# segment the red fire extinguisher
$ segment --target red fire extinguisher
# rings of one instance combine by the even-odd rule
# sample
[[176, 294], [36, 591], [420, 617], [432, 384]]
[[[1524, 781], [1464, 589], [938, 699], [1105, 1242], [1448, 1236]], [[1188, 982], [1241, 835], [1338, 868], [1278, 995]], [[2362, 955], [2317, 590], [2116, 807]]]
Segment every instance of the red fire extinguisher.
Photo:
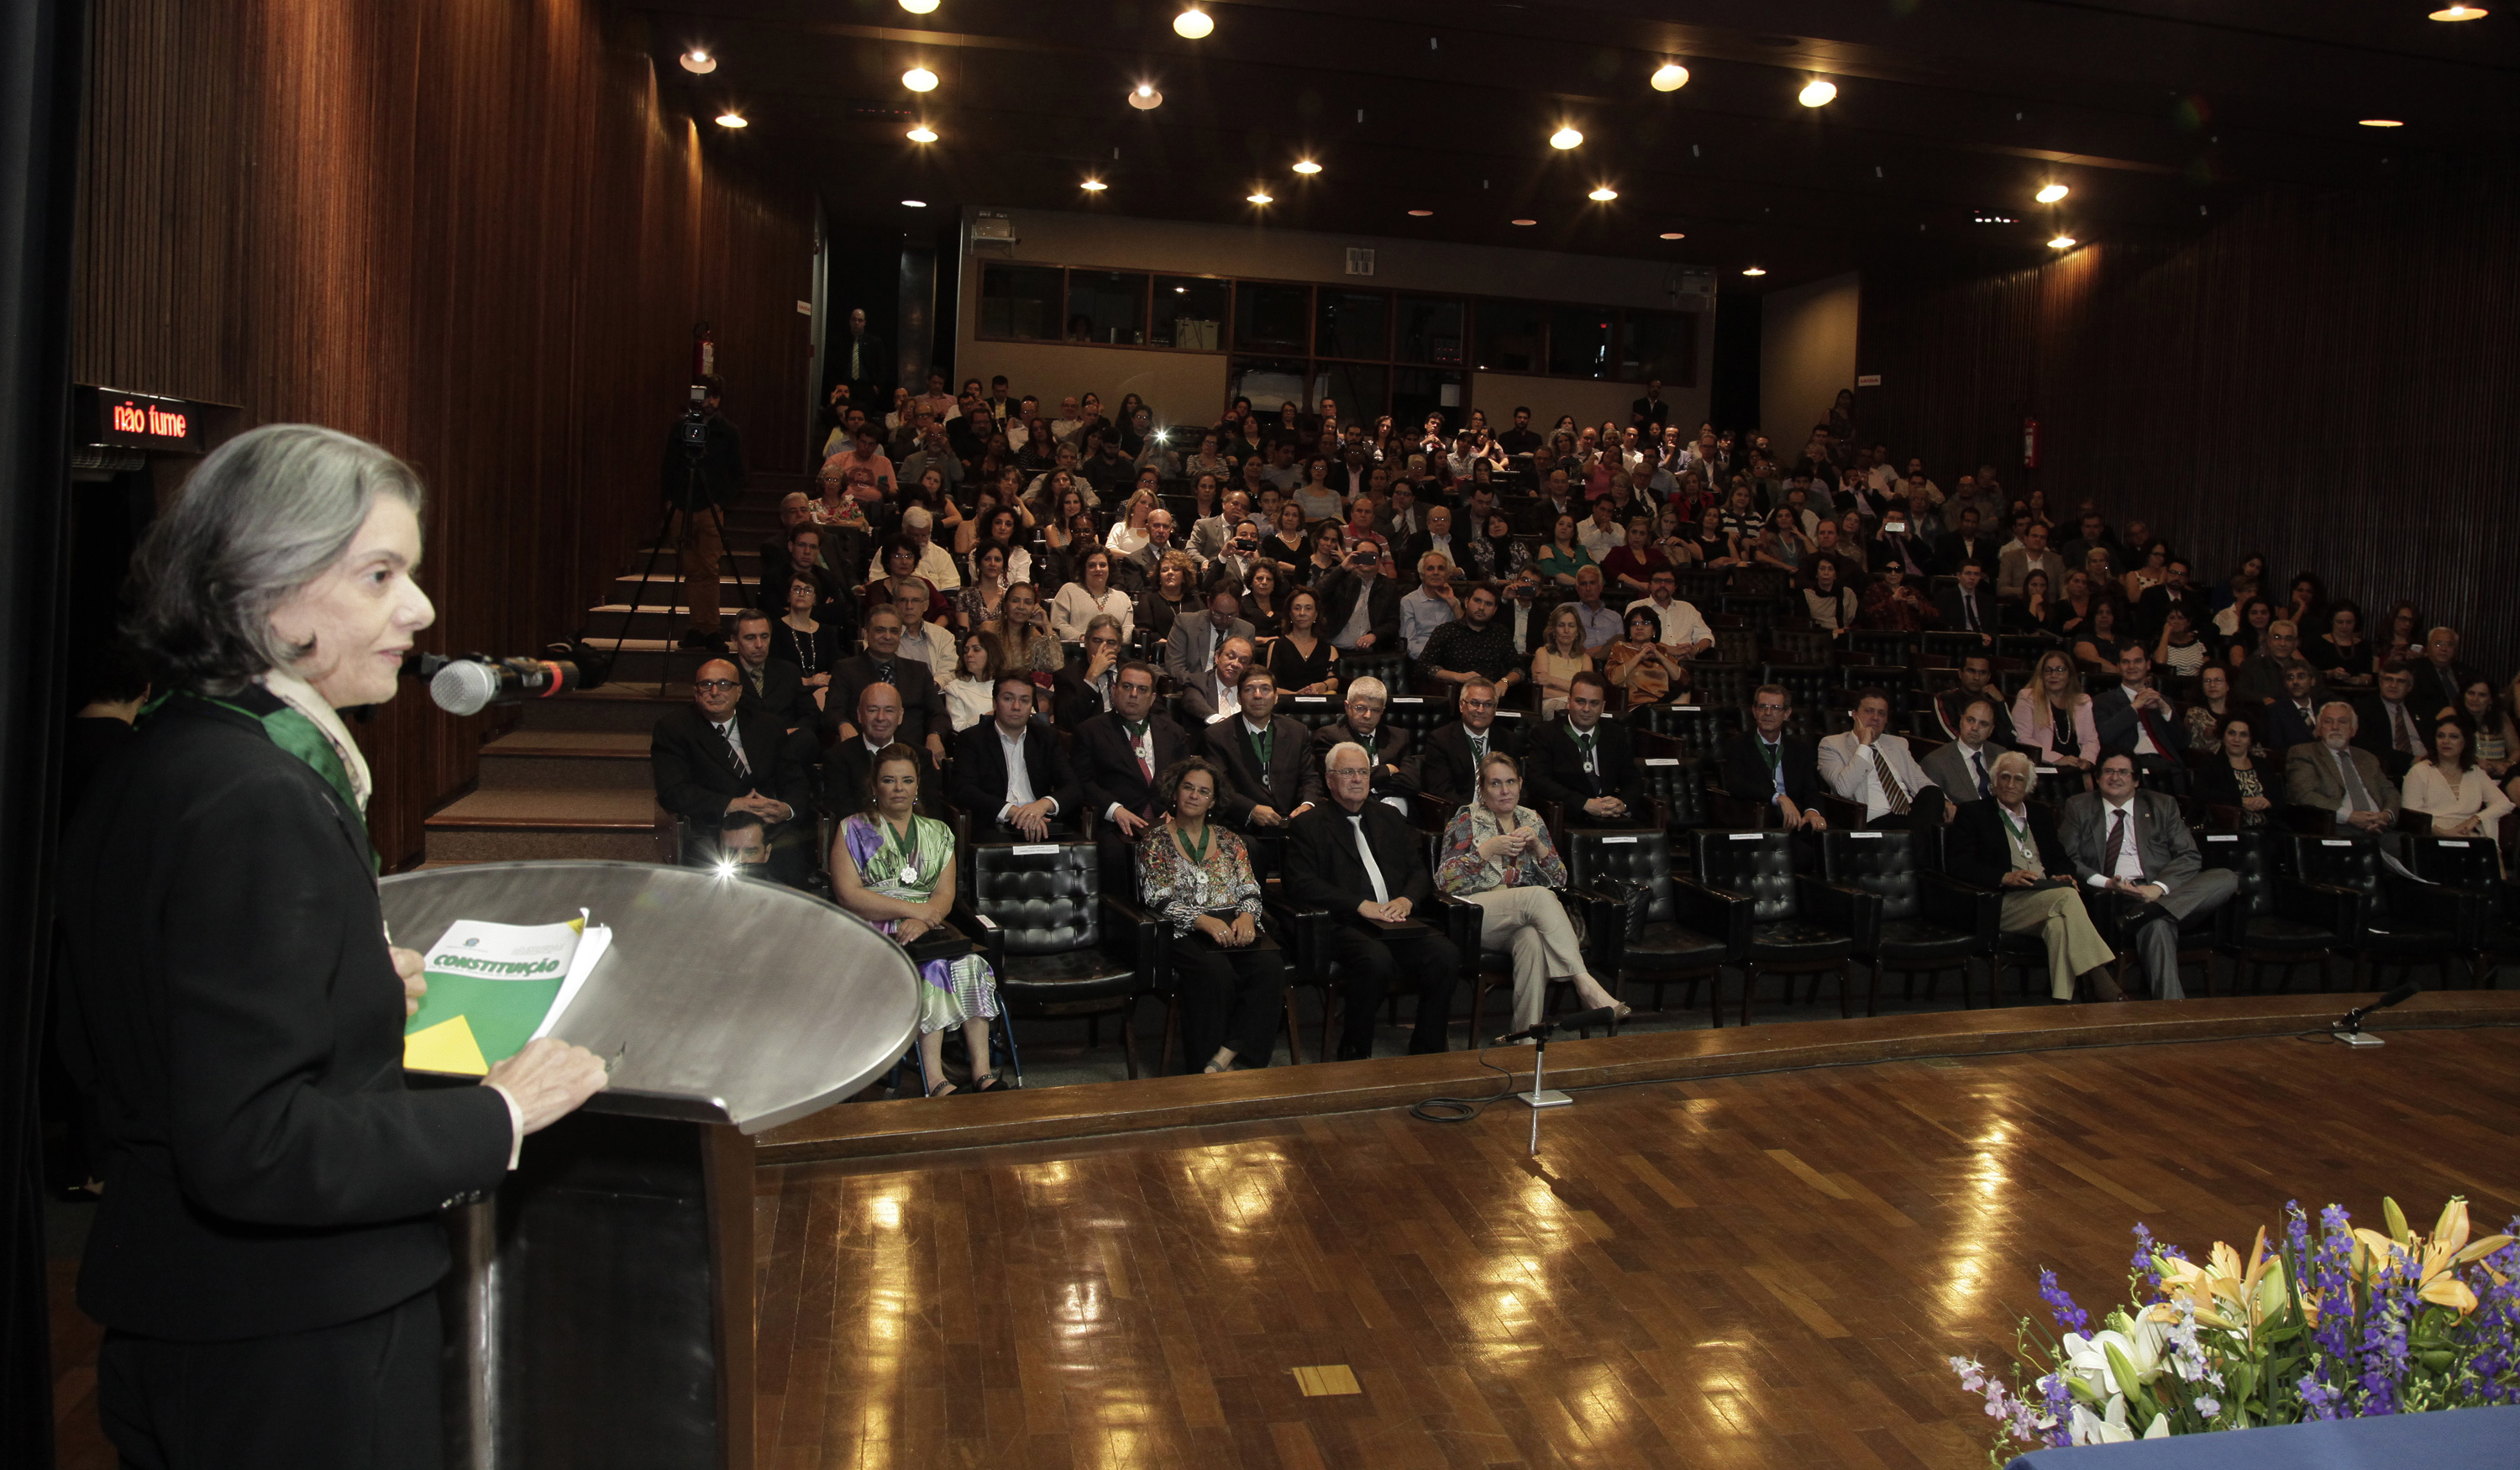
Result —
[[2039, 422], [2034, 418], [2025, 418], [2023, 424], [2022, 457], [2025, 468], [2039, 468]]
[[693, 360], [693, 374], [695, 381], [705, 378], [714, 373], [714, 353], [713, 329], [707, 321], [700, 321], [694, 329], [695, 346]]

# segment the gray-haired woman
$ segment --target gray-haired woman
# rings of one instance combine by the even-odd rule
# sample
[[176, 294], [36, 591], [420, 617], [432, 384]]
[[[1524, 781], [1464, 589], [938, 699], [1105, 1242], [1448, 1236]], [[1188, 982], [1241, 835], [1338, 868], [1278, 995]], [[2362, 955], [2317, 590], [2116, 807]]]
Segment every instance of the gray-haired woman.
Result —
[[71, 820], [62, 870], [74, 1062], [98, 1100], [108, 1140], [104, 1190], [81, 1270], [79, 1304], [109, 1328], [99, 1359], [98, 1411], [127, 1464], [183, 1462], [193, 1447], [216, 1447], [202, 1463], [438, 1465], [437, 1281], [450, 1260], [437, 1212], [497, 1188], [524, 1136], [569, 1112], [604, 1085], [603, 1064], [589, 1052], [546, 1038], [491, 1068], [483, 1087], [410, 1091], [401, 1072], [402, 1022], [418, 1002], [421, 956], [387, 947], [364, 819], [371, 775], [336, 710], [391, 699], [402, 658], [434, 611], [412, 578], [421, 555], [421, 486], [408, 468], [377, 446], [312, 425], [272, 425], [244, 434], [206, 459], [134, 558], [138, 609], [126, 630], [168, 691]]

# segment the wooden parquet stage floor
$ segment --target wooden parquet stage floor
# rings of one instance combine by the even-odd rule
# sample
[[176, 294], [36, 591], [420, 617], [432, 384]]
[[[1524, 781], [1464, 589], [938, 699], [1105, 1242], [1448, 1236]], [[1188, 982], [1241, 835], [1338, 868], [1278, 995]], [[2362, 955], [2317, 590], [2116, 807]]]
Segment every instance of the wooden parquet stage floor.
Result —
[[[1392, 1108], [910, 1155], [788, 1164], [757, 1171], [761, 1464], [777, 1467], [1338, 1467], [1679, 1466], [1963, 1467], [1982, 1464], [1986, 1422], [1942, 1364], [1951, 1352], [1998, 1357], [2048, 1264], [2089, 1305], [2116, 1297], [2137, 1220], [2192, 1248], [2247, 1239], [2291, 1198], [2374, 1212], [2384, 1191], [2425, 1217], [2455, 1191], [2495, 1223], [2520, 1212], [2520, 1029], [2396, 1030], [2376, 1052], [2280, 1036], [1848, 1066], [1605, 1087], [1545, 1116], [1542, 1158], [1525, 1157], [1529, 1113], [1508, 1100], [1470, 1124], [1438, 1127]], [[1361, 1393], [1304, 1398], [1294, 1369], [1348, 1366]]]

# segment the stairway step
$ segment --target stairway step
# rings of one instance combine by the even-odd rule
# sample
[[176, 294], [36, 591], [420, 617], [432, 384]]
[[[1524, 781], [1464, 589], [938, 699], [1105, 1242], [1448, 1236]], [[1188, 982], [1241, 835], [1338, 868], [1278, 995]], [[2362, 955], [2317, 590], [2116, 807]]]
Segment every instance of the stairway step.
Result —
[[507, 861], [560, 859], [657, 862], [664, 860], [666, 820], [656, 807], [652, 788], [635, 790], [572, 789], [563, 788], [477, 789], [427, 818], [425, 858], [431, 861]]
[[[606, 603], [589, 609], [584, 628], [608, 641], [616, 636], [672, 642], [690, 627], [689, 609], [678, 602], [663, 607], [652, 603], [633, 609], [628, 603]], [[721, 607], [720, 619], [722, 630], [732, 640], [737, 609], [730, 605]]]
[[484, 745], [480, 750], [479, 789], [611, 790], [652, 789], [649, 733], [633, 730], [557, 730], [536, 728], [512, 732]]
[[616, 639], [608, 636], [587, 640], [590, 647], [612, 654], [609, 683], [644, 686], [652, 691], [660, 679], [687, 687], [700, 664], [710, 658], [731, 655], [677, 648], [678, 635], [670, 638], [635, 637]]
[[671, 709], [690, 706], [693, 695], [687, 679], [667, 686], [661, 696], [653, 678], [639, 684], [613, 684], [549, 700], [534, 700], [520, 706], [520, 729], [541, 732], [588, 731], [634, 732], [645, 739], [658, 718]]

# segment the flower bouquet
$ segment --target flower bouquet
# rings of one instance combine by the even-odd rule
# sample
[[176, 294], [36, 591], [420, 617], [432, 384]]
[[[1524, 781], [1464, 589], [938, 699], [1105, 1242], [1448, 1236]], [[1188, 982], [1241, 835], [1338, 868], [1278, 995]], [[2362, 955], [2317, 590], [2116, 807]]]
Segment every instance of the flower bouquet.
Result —
[[2108, 1312], [2099, 1331], [2048, 1270], [2039, 1284], [2057, 1335], [2024, 1316], [2015, 1337], [2013, 1389], [1976, 1359], [1954, 1357], [1948, 1362], [1999, 1426], [1989, 1456], [1996, 1465], [2026, 1448], [2105, 1443], [2268, 1425], [2520, 1402], [2520, 1248], [2509, 1231], [2471, 1241], [2467, 1205], [2453, 1197], [2426, 1239], [2413, 1232], [2394, 1199], [2382, 1201], [2387, 1233], [2353, 1226], [2345, 1211], [2333, 1203], [2320, 1212], [2317, 1239], [2299, 1202], [2288, 1203], [2283, 1240], [2271, 1255], [2263, 1226], [2245, 1263], [2233, 1247], [2218, 1241], [2206, 1262], [2194, 1262], [2137, 1224], [2128, 1307]]

